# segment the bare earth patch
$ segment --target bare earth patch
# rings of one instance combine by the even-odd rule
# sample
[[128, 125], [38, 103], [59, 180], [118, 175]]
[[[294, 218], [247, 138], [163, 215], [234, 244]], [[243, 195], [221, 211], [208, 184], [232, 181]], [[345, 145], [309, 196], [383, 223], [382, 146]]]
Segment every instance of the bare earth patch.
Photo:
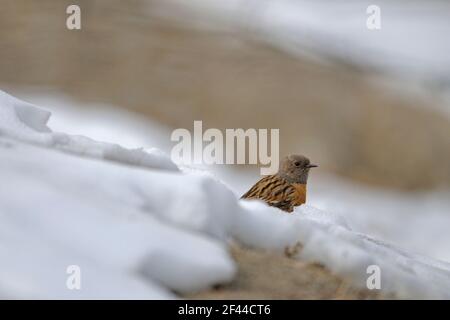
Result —
[[214, 288], [210, 290], [183, 296], [189, 299], [387, 299], [387, 296], [378, 292], [355, 288], [350, 282], [335, 275], [321, 265], [290, 258], [279, 253], [243, 248], [234, 244], [231, 248], [231, 253], [238, 266], [238, 274], [231, 283]]

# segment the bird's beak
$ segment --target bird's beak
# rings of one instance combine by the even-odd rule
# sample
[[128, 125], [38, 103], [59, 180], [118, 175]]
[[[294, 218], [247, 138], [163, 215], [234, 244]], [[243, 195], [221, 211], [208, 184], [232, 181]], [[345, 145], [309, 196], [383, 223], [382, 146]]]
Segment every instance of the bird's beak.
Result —
[[318, 165], [314, 164], [310, 164], [306, 167], [308, 168], [311, 168], [318, 167]]

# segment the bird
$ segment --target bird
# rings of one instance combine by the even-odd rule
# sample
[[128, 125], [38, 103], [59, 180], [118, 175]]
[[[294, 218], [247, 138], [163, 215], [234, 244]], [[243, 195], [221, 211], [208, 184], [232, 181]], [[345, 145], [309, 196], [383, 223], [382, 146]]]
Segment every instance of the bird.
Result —
[[312, 164], [308, 158], [302, 155], [293, 155], [285, 156], [280, 163], [279, 169], [277, 173], [273, 175], [269, 175], [261, 179], [248, 190], [240, 199], [257, 199], [265, 201], [269, 205], [290, 213], [295, 209], [293, 208], [306, 202], [306, 188], [309, 172], [311, 168], [318, 167], [316, 164]]

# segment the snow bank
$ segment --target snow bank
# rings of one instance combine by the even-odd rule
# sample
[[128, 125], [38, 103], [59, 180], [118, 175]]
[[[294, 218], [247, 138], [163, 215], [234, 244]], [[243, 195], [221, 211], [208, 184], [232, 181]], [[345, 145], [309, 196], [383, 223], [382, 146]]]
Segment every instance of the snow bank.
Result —
[[[3, 181], [10, 181], [0, 185], [0, 255], [2, 262], [0, 269], [0, 296], [10, 298], [168, 298], [175, 296], [171, 291], [182, 292], [200, 290], [217, 283], [229, 281], [235, 273], [235, 266], [222, 242], [163, 222], [160, 217], [167, 213], [166, 220], [178, 220], [188, 223], [178, 211], [198, 216], [189, 225], [191, 229], [209, 230], [212, 235], [219, 236], [221, 232], [214, 233], [213, 218], [202, 211], [211, 209], [214, 198], [202, 207], [208, 182], [201, 178], [183, 177], [175, 171], [154, 171], [145, 168], [155, 168], [153, 157], [157, 159], [159, 168], [169, 168], [175, 165], [160, 152], [152, 149], [144, 159], [137, 159], [135, 151], [93, 141], [87, 138], [70, 136], [52, 132], [44, 127], [48, 117], [44, 117], [45, 112], [2, 93], [0, 101], [0, 175]], [[82, 273], [82, 290], [68, 290], [66, 268], [71, 265], [80, 266]], [[76, 157], [61, 151], [61, 149], [89, 157]], [[99, 161], [90, 157], [107, 159], [114, 158], [115, 162]], [[133, 167], [121, 165], [117, 162], [133, 163]], [[186, 205], [190, 202], [197, 207]], [[35, 128], [45, 128], [41, 132]]]
[[332, 211], [341, 215], [349, 222], [351, 227], [359, 232], [392, 242], [408, 250], [423, 254], [441, 260], [450, 261], [450, 234], [447, 229], [450, 224], [450, 190], [411, 192], [388, 190], [382, 188], [370, 187], [329, 176], [322, 176], [315, 175], [309, 187], [310, 195], [308, 200], [310, 204], [325, 211]]
[[297, 208], [292, 215], [286, 215], [257, 201], [246, 201], [241, 204], [245, 210], [238, 217], [233, 233], [235, 238], [248, 246], [282, 250], [287, 247], [293, 246], [296, 242], [300, 242], [303, 248], [298, 257], [304, 259], [321, 263], [338, 274], [352, 280], [355, 285], [362, 288], [366, 287], [367, 273], [367, 267], [371, 265], [380, 266], [383, 291], [394, 294], [403, 298], [431, 298], [450, 299], [450, 264], [403, 251], [395, 246], [372, 238], [366, 235], [352, 231], [341, 217], [304, 205]]
[[[236, 272], [234, 263], [227, 251], [228, 240], [232, 238], [247, 246], [282, 251], [300, 242], [303, 248], [297, 255], [303, 259], [321, 263], [334, 272], [352, 280], [356, 286], [366, 287], [368, 265], [378, 265], [381, 269], [382, 289], [404, 298], [450, 298], [450, 264], [409, 253], [389, 244], [354, 231], [341, 216], [309, 206], [300, 206], [291, 216], [257, 201], [241, 201], [222, 183], [207, 174], [193, 170], [180, 171], [160, 150], [130, 150], [108, 143], [101, 143], [84, 137], [52, 132], [47, 125], [49, 113], [0, 92], [0, 175], [5, 182], [0, 188], [0, 298], [175, 298], [177, 293], [196, 291], [231, 280]], [[66, 285], [68, 275], [66, 271], [71, 264], [81, 267], [82, 290], [69, 290]]]
[[53, 133], [47, 126], [47, 122], [51, 114], [47, 111], [42, 110], [29, 103], [23, 102], [11, 96], [0, 90], [0, 100], [2, 108], [0, 110], [0, 120], [2, 124], [0, 129], [0, 133], [19, 140], [65, 151], [79, 155], [114, 161], [126, 164], [158, 169], [163, 169], [175, 171], [178, 170], [177, 166], [164, 155], [154, 150], [147, 151], [141, 148], [129, 150], [115, 144], [98, 142], [86, 137], [69, 135], [64, 133]]

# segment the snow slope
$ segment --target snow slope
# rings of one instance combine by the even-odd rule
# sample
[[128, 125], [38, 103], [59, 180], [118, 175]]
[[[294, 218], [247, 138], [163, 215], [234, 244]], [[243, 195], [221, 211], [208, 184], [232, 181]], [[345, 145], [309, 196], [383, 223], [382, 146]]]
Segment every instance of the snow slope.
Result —
[[[334, 272], [352, 279], [356, 286], [365, 287], [368, 265], [379, 265], [382, 273], [382, 290], [407, 298], [450, 298], [450, 264], [406, 252], [392, 245], [352, 230], [340, 215], [308, 206], [301, 206], [291, 216], [256, 201], [239, 201], [232, 191], [207, 173], [182, 171], [158, 150], [129, 149], [79, 136], [53, 132], [47, 125], [50, 113], [0, 91], [0, 174], [3, 182], [0, 186], [0, 298], [173, 298], [179, 293], [200, 290], [232, 279], [236, 271], [236, 266], [227, 251], [228, 240], [233, 239], [248, 246], [282, 251], [300, 241], [303, 246], [299, 258], [322, 263]], [[81, 269], [81, 290], [70, 290], [67, 286], [67, 266], [76, 265]]]
[[[49, 131], [45, 124], [48, 114], [28, 104], [23, 103], [2, 92], [0, 98], [0, 175], [4, 182], [0, 186], [0, 253], [2, 264], [0, 268], [0, 296], [6, 298], [167, 298], [175, 296], [169, 290], [180, 292], [202, 289], [214, 283], [230, 280], [236, 270], [223, 242], [162, 222], [160, 218], [164, 214], [190, 226], [190, 229], [210, 227], [212, 234], [216, 229], [209, 210], [215, 198], [206, 199], [203, 189], [209, 182], [197, 177], [184, 177], [176, 172], [176, 166], [167, 159], [163, 162], [160, 153], [140, 151], [140, 160], [135, 157], [136, 152], [108, 144], [95, 142], [83, 137], [75, 137]], [[79, 265], [82, 271], [82, 290], [68, 290], [66, 286], [66, 270], [69, 265]], [[203, 203], [203, 207], [184, 206], [187, 201]], [[120, 151], [118, 156], [105, 154], [110, 150]], [[187, 221], [187, 215], [193, 215], [197, 218]], [[189, 193], [184, 190], [186, 185], [190, 186]]]

